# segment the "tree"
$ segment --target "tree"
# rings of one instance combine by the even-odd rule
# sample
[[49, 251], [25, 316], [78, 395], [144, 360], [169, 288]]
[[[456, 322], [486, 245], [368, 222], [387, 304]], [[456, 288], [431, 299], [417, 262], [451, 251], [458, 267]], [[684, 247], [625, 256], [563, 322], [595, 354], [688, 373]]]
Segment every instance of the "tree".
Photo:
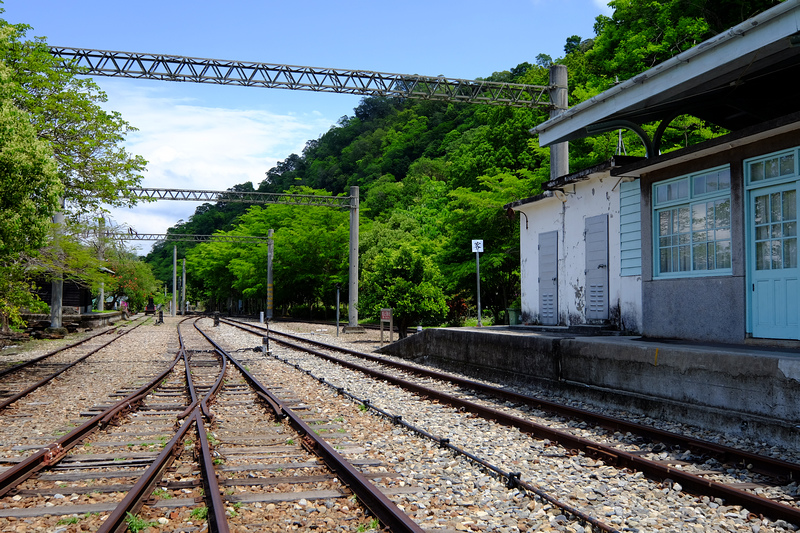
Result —
[[123, 250], [115, 250], [109, 257], [109, 267], [114, 273], [106, 287], [107, 293], [113, 297], [115, 304], [125, 297], [133, 313], [144, 308], [148, 298], [160, 292], [159, 283], [153, 274], [151, 267], [129, 251]]
[[146, 162], [143, 158], [129, 154], [121, 145], [128, 133], [135, 130], [116, 112], [106, 112], [100, 105], [108, 98], [91, 79], [80, 78], [81, 71], [72, 64], [53, 58], [45, 41], [38, 38], [32, 41], [23, 40], [30, 26], [22, 24], [11, 25], [0, 18], [0, 59], [9, 69], [12, 85], [9, 98], [19, 109], [28, 112], [38, 138], [49, 143], [55, 159], [59, 177], [64, 186], [64, 197], [67, 207], [74, 210], [73, 214], [103, 210], [102, 205], [122, 206], [135, 204], [138, 200], [128, 189], [140, 184]]
[[572, 35], [566, 39], [566, 44], [565, 42], [564, 50], [565, 54], [569, 54], [581, 49], [581, 44], [582, 40], [580, 36], [576, 35]]
[[[33, 295], [29, 271], [26, 267], [25, 256], [36, 252], [46, 241], [50, 227], [50, 218], [58, 207], [63, 187], [58, 179], [50, 148], [47, 143], [38, 139], [28, 114], [14, 106], [11, 96], [15, 90], [9, 69], [0, 63], [0, 327], [4, 333], [8, 333], [10, 324], [23, 325], [20, 313], [20, 308], [39, 309], [44, 305]], [[4, 30], [0, 26], [0, 42]]]
[[393, 320], [397, 325], [400, 338], [405, 338], [409, 327], [419, 324], [440, 325], [444, 319], [447, 309], [444, 292], [437, 282], [439, 275], [438, 269], [430, 258], [422, 255], [412, 245], [404, 244], [398, 248], [388, 250], [376, 256], [363, 268], [359, 309], [362, 316], [378, 316], [381, 308], [393, 308]]

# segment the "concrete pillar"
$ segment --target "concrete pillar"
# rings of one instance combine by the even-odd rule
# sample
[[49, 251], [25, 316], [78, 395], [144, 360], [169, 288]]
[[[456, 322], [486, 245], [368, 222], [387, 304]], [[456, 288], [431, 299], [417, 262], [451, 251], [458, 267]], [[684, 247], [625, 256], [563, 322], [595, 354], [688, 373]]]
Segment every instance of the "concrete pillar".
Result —
[[172, 291], [172, 302], [170, 312], [170, 316], [176, 316], [177, 298], [177, 246], [173, 246], [173, 268]]
[[[550, 99], [554, 107], [550, 112], [550, 118], [557, 116], [565, 111], [568, 107], [568, 76], [567, 67], [563, 65], [552, 65], [549, 71]], [[561, 143], [550, 145], [550, 180], [569, 174], [569, 165], [568, 142]]]
[[[50, 329], [62, 328], [63, 285], [63, 275], [59, 272], [51, 282], [51, 296]], [[55, 247], [58, 255], [60, 255], [60, 237], [64, 231], [64, 222], [65, 218], [63, 210], [64, 208], [64, 202], [62, 198], [60, 209], [54, 214], [55, 232]]]
[[[103, 217], [100, 217], [98, 223], [98, 258], [101, 262], [104, 260], [105, 234], [105, 221]], [[104, 312], [104, 307], [105, 294], [104, 291], [104, 282], [100, 282], [97, 308], [99, 312]]]
[[351, 331], [360, 329], [358, 322], [358, 282], [359, 238], [359, 187], [353, 185], [350, 189], [351, 204], [350, 202], [350, 229], [349, 252], [349, 299], [348, 328], [352, 328]]
[[182, 261], [182, 275], [181, 296], [181, 315], [186, 315], [186, 260], [185, 257]]
[[273, 317], [273, 299], [274, 295], [273, 290], [273, 269], [274, 247], [274, 242], [273, 238], [274, 230], [269, 228], [268, 233], [268, 257], [267, 280], [267, 303], [266, 318], [269, 322]]

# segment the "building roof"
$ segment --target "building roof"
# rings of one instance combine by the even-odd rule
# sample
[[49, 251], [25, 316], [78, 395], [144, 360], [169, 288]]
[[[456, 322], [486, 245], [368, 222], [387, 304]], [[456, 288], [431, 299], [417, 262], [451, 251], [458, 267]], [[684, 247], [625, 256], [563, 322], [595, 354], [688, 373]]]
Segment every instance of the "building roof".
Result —
[[671, 119], [682, 114], [689, 114], [733, 131], [753, 126], [800, 110], [800, 101], [792, 73], [800, 72], [800, 0], [788, 0], [598, 95], [531, 129], [531, 133], [538, 133], [540, 142], [543, 146], [585, 137], [600, 132], [620, 128], [626, 122], [638, 125]]

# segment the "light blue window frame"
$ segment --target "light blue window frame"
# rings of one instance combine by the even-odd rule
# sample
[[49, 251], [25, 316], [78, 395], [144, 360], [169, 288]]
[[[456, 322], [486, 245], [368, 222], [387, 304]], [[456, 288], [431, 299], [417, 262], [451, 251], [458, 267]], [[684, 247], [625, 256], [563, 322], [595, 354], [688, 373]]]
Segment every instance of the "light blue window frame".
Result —
[[673, 278], [730, 275], [732, 271], [731, 201], [730, 166], [726, 165], [655, 183], [652, 187], [653, 221], [653, 278]]

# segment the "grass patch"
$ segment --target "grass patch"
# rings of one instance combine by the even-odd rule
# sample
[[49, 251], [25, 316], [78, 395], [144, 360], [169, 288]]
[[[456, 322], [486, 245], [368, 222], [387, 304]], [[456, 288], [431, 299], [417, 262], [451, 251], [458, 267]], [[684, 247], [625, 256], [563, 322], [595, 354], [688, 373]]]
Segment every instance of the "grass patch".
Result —
[[128, 526], [128, 530], [133, 533], [138, 533], [149, 527], [153, 526], [155, 527], [159, 525], [157, 522], [149, 522], [136, 515], [131, 514], [133, 513], [128, 512], [125, 521]]
[[199, 507], [192, 510], [190, 514], [193, 519], [203, 519], [203, 520], [207, 519], [208, 513], [208, 508], [204, 506], [205, 507]]

